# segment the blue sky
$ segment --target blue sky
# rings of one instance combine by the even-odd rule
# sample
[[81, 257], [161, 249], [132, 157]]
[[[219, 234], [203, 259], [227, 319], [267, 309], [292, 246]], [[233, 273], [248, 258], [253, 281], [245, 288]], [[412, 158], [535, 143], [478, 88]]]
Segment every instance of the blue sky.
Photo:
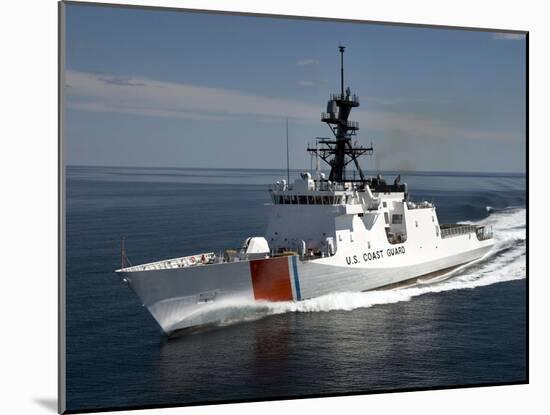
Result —
[[346, 45], [346, 84], [361, 97], [361, 105], [349, 117], [360, 122], [359, 141], [374, 145], [374, 156], [361, 162], [366, 169], [525, 172], [525, 39], [523, 35], [382, 25], [118, 8], [71, 4], [67, 6], [66, 77], [66, 148], [67, 164], [173, 167], [218, 167], [281, 168], [285, 166], [285, 118], [289, 118], [292, 168], [309, 168], [310, 160], [304, 148], [316, 137], [331, 133], [319, 119], [330, 93], [339, 90], [339, 43]]

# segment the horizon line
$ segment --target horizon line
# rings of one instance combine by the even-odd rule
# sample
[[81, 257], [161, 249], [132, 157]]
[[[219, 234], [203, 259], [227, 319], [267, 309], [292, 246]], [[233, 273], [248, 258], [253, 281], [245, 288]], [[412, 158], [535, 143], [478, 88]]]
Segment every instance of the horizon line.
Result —
[[[139, 166], [135, 165], [131, 166], [109, 165], [81, 164], [66, 164], [65, 167], [89, 167], [104, 168], [155, 169], [180, 169], [219, 170], [276, 170], [287, 171], [286, 167], [275, 168], [261, 167], [200, 167], [192, 166], [188, 167], [180, 166]], [[472, 171], [466, 170], [462, 171], [454, 170], [410, 170], [388, 169], [381, 169], [377, 170], [363, 169], [367, 172], [387, 172], [404, 174], [425, 173], [454, 173], [473, 174], [518, 175], [526, 176], [528, 172], [524, 171]], [[290, 168], [290, 171], [297, 172], [310, 172], [310, 168]], [[329, 171], [329, 169], [320, 169], [321, 172]]]

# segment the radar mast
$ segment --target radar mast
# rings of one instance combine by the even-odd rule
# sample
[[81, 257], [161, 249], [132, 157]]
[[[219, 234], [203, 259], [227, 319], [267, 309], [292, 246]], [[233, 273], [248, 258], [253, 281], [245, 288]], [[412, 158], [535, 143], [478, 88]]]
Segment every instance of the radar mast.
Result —
[[[354, 145], [352, 139], [359, 129], [359, 123], [348, 119], [352, 109], [360, 105], [358, 96], [352, 93], [349, 85], [344, 91], [344, 58], [345, 46], [339, 46], [340, 58], [340, 93], [332, 93], [327, 104], [327, 111], [321, 114], [321, 121], [326, 123], [334, 136], [330, 138], [317, 137], [317, 141], [320, 146], [314, 148], [308, 147], [308, 151], [316, 154], [331, 167], [329, 180], [336, 183], [349, 182], [357, 182], [366, 183], [367, 180], [358, 162], [358, 157], [364, 154], [372, 154], [374, 148]], [[356, 165], [353, 178], [346, 176], [346, 166], [352, 162]], [[355, 179], [355, 173], [359, 173], [359, 179]]]

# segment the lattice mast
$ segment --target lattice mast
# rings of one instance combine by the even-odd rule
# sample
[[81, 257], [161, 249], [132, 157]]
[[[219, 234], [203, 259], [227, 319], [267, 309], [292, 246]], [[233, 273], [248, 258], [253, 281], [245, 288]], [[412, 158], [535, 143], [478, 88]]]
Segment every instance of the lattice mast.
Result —
[[[367, 181], [357, 159], [365, 153], [372, 154], [373, 148], [353, 145], [352, 140], [359, 128], [359, 123], [348, 119], [352, 108], [360, 106], [358, 96], [352, 93], [348, 86], [344, 92], [344, 56], [345, 46], [339, 46], [341, 70], [340, 84], [341, 88], [340, 93], [331, 94], [330, 99], [327, 104], [327, 112], [321, 113], [321, 121], [326, 123], [329, 127], [333, 134], [334, 138], [316, 138], [320, 147], [308, 147], [308, 151], [316, 154], [328, 164], [331, 168], [329, 180], [333, 182], [345, 182], [353, 181], [362, 183]], [[360, 179], [350, 178], [346, 176], [346, 166], [353, 161]]]

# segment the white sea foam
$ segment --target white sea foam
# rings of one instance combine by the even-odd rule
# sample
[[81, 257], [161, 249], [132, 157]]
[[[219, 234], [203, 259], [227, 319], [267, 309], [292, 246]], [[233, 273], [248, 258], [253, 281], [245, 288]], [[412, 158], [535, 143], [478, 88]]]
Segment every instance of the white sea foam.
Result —
[[514, 280], [526, 278], [526, 251], [525, 247], [526, 233], [526, 210], [522, 208], [507, 208], [499, 210], [487, 207], [491, 212], [487, 218], [478, 222], [463, 222], [488, 225], [493, 227], [495, 242], [494, 248], [482, 258], [449, 273], [435, 280], [427, 281], [418, 280], [414, 286], [389, 290], [378, 290], [366, 292], [347, 292], [330, 294], [297, 302], [267, 302], [240, 304], [230, 306], [233, 310], [223, 324], [259, 318], [266, 315], [279, 314], [289, 312], [326, 312], [336, 310], [351, 310], [359, 308], [366, 308], [382, 304], [388, 304], [411, 300], [415, 297], [429, 293], [436, 293], [453, 290], [469, 289]]

